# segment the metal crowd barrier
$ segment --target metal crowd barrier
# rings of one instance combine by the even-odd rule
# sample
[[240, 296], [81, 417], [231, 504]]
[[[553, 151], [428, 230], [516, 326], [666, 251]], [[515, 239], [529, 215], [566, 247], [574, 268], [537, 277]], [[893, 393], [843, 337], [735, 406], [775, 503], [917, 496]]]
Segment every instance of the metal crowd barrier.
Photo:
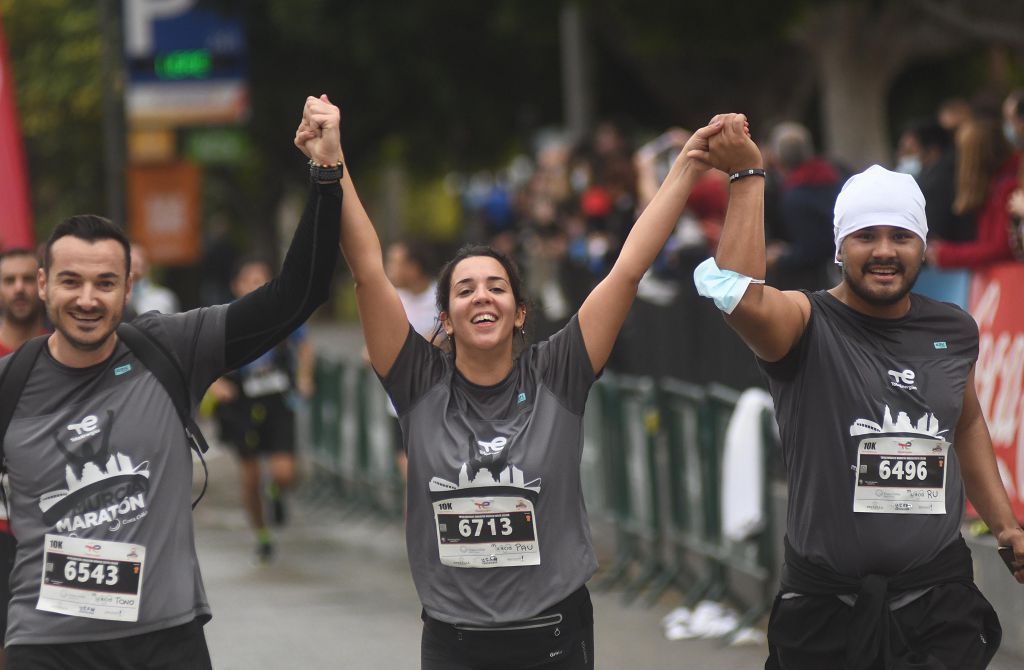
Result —
[[[764, 448], [763, 529], [747, 541], [732, 544], [722, 534], [722, 455], [725, 431], [739, 395], [737, 391], [715, 384], [704, 387], [669, 379], [658, 381], [606, 373], [595, 387], [604, 429], [593, 439], [602, 456], [604, 496], [609, 503], [607, 513], [615, 534], [616, 555], [594, 584], [596, 588], [622, 587], [627, 602], [647, 591], [646, 603], [653, 604], [670, 588], [680, 591], [688, 608], [703, 599], [731, 601], [742, 609], [739, 629], [757, 621], [770, 609], [778, 575], [773, 544], [775, 524], [769, 478], [774, 419], [769, 411], [762, 416], [761, 427]], [[733, 586], [735, 575], [744, 575], [754, 585], [740, 590]]]
[[313, 474], [309, 494], [312, 498], [336, 501], [348, 512], [362, 514], [369, 513], [401, 519], [404, 506], [404, 489], [394, 461], [395, 450], [392, 441], [391, 417], [387, 413], [387, 397], [371, 370], [360, 362], [350, 363], [318, 357], [315, 370], [316, 390], [310, 406], [310, 459], [313, 466]]
[[[671, 588], [679, 592], [688, 607], [703, 599], [728, 600], [741, 606], [743, 627], [759, 619], [770, 606], [776, 585], [773, 506], [770, 499], [771, 483], [764, 481], [764, 529], [754, 537], [735, 546], [723, 537], [721, 499], [722, 468], [721, 459], [726, 427], [740, 394], [716, 383], [703, 387], [676, 380], [620, 375], [607, 371], [595, 386], [589, 407], [587, 446], [596, 450], [596, 467], [585, 467], [584, 478], [594, 478], [598, 495], [587, 499], [593, 516], [606, 518], [613, 530], [615, 552], [593, 584], [596, 589], [620, 588], [627, 602], [645, 595], [645, 603], [654, 604]], [[347, 363], [319, 357], [316, 369], [317, 390], [310, 407], [311, 459], [314, 469], [311, 495], [328, 499], [348, 512], [402, 518], [404, 491], [395, 466], [387, 398], [373, 374], [362, 362]], [[773, 444], [772, 415], [766, 411], [761, 429], [766, 446]], [[739, 573], [754, 582], [741, 593], [731, 585]], [[765, 448], [765, 479], [772, 470], [768, 461], [771, 448]]]

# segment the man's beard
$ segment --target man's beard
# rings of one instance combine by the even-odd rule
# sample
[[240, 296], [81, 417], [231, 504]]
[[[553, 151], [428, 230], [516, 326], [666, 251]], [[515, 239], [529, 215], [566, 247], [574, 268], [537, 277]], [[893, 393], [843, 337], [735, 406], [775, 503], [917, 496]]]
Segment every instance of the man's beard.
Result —
[[[74, 349], [81, 351], [88, 352], [99, 350], [107, 343], [121, 321], [123, 313], [112, 314], [112, 318], [110, 322], [110, 329], [101, 337], [94, 341], [86, 341], [80, 339], [72, 333], [70, 329], [65, 327], [63, 319], [55, 318], [55, 314], [50, 313], [49, 317], [54, 329], [62, 335]], [[65, 318], [69, 320], [72, 318], [69, 314], [65, 312]]]
[[[2, 319], [6, 322], [17, 327], [23, 327], [30, 326], [41, 318], [44, 312], [44, 307], [41, 301], [36, 300], [31, 308], [23, 314], [19, 314], [12, 309], [3, 309]], [[14, 300], [21, 299], [30, 300], [27, 296], [17, 296]]]
[[[900, 261], [888, 262], [869, 262], [863, 265], [860, 283], [856, 281], [848, 274], [845, 263], [840, 265], [843, 279], [852, 292], [865, 302], [874, 306], [885, 307], [893, 305], [901, 301], [910, 293], [917, 281], [922, 266], [918, 265], [913, 274], [909, 274], [907, 268]], [[886, 267], [894, 267], [897, 274], [902, 274], [904, 278], [903, 286], [894, 294], [879, 296], [866, 289], [866, 278], [872, 268], [877, 266]]]

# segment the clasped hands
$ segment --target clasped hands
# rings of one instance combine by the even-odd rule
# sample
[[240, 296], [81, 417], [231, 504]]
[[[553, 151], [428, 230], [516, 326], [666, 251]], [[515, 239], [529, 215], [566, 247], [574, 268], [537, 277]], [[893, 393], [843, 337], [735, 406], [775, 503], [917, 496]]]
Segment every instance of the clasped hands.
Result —
[[704, 169], [716, 168], [728, 174], [745, 169], [763, 167], [763, 161], [760, 151], [750, 137], [748, 122], [744, 114], [720, 114], [713, 117], [707, 125], [693, 133], [682, 150], [682, 155]]
[[325, 93], [318, 98], [310, 96], [306, 99], [301, 120], [295, 134], [294, 143], [306, 156], [316, 164], [326, 166], [335, 165], [342, 161], [342, 151], [340, 141], [340, 109], [331, 103]]

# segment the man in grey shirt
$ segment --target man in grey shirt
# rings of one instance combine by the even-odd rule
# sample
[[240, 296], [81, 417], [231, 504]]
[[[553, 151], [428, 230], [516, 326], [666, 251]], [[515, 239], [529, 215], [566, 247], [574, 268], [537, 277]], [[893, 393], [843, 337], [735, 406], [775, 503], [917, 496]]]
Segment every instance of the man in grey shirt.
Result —
[[834, 241], [843, 281], [825, 292], [781, 291], [764, 286], [763, 175], [760, 151], [743, 131], [745, 117], [730, 114], [722, 133], [711, 140], [711, 162], [731, 175], [729, 210], [718, 251], [695, 272], [699, 291], [714, 299], [729, 323], [757, 356], [774, 397], [790, 488], [785, 568], [768, 629], [770, 656], [765, 668], [793, 670], [841, 667], [859, 670], [908, 662], [917, 667], [983, 669], [997, 649], [1001, 633], [994, 611], [973, 583], [971, 555], [959, 532], [967, 496], [998, 539], [1016, 552], [1015, 578], [1024, 583], [1024, 537], [1001, 481], [974, 383], [974, 365], [978, 355], [978, 330], [972, 318], [957, 307], [910, 293], [923, 262], [927, 230], [923, 196], [912, 178], [874, 166], [848, 180], [835, 204]]
[[[61, 222], [49, 240], [38, 282], [54, 329], [35, 362], [2, 442], [11, 486], [11, 523], [18, 541], [7, 639], [9, 668], [204, 669], [212, 667], [201, 627], [211, 617], [197, 561], [190, 508], [192, 460], [180, 418], [165, 388], [115, 333], [131, 290], [129, 245], [121, 230], [102, 217], [82, 215]], [[312, 189], [279, 277], [236, 302], [173, 315], [150, 313], [136, 319], [134, 325], [159, 343], [178, 364], [188, 388], [192, 411], [213, 379], [270, 349], [303, 321], [326, 299], [338, 252], [341, 171], [338, 110], [324, 97], [307, 99], [295, 143], [311, 160]], [[9, 357], [0, 361], [0, 372], [9, 364]]]

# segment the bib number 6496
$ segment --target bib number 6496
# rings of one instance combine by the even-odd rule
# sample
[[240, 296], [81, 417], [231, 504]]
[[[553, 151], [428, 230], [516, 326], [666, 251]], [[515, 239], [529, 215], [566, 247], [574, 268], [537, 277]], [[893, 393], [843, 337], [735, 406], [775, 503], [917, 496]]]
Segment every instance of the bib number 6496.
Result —
[[908, 481], [916, 479], [923, 482], [927, 477], [928, 473], [927, 468], [927, 464], [925, 460], [915, 461], [896, 460], [894, 466], [889, 459], [882, 459], [879, 464], [879, 477], [883, 480], [888, 480], [895, 477], [898, 480]]

